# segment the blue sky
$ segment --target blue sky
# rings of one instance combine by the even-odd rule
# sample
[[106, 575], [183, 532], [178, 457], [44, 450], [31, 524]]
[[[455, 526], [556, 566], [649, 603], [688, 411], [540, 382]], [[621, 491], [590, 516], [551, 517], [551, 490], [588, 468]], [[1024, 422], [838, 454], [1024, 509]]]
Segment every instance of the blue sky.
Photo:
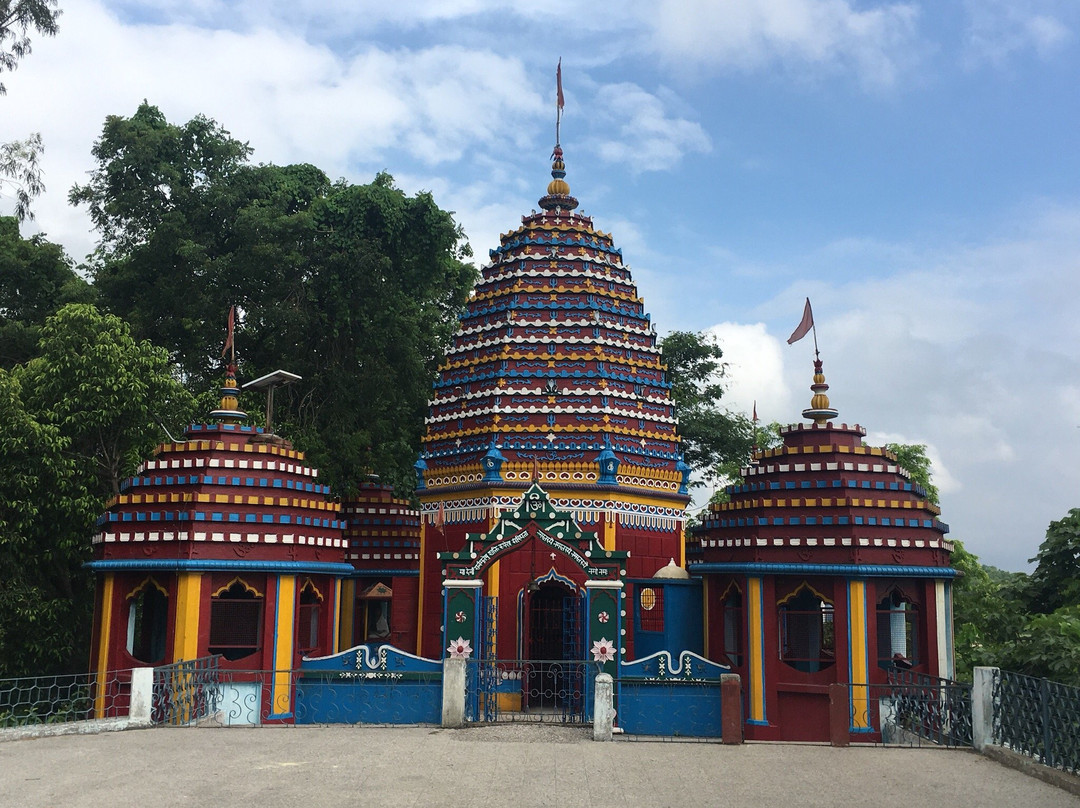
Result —
[[[480, 258], [544, 193], [553, 136], [555, 62], [562, 56], [566, 97], [563, 136], [570, 185], [587, 213], [621, 245], [658, 330], [709, 330], [720, 338], [730, 364], [729, 406], [788, 423], [808, 404], [812, 344], [784, 342], [811, 296], [832, 400], [843, 420], [867, 426], [872, 441], [926, 442], [936, 465], [944, 516], [957, 537], [987, 563], [1020, 570], [1036, 552], [1048, 523], [1080, 504], [1080, 318], [1074, 314], [1080, 294], [1080, 91], [1080, 5], [1071, 0], [949, 0], [917, 2], [838, 0], [635, 0], [596, 3], [441, 0], [392, 4], [361, 0], [66, 2], [57, 38], [37, 41], [0, 98], [0, 141], [43, 133], [47, 192], [37, 203], [37, 228], [81, 259], [94, 244], [85, 212], [66, 205], [66, 191], [92, 167], [90, 150], [107, 114], [131, 115], [144, 97], [178, 123], [206, 113], [253, 147], [258, 162], [312, 162], [331, 174], [362, 183], [386, 168], [406, 191], [428, 190], [460, 220]], [[0, 187], [0, 212], [11, 211], [11, 195]]]

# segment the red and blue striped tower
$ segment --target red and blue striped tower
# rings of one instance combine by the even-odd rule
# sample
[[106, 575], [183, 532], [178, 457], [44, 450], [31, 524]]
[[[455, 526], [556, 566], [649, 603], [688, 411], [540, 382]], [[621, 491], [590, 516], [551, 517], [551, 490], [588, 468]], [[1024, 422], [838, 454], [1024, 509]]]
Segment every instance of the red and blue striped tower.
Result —
[[420, 513], [410, 502], [395, 496], [392, 486], [382, 483], [376, 475], [370, 475], [360, 485], [356, 494], [342, 503], [347, 544], [346, 559], [356, 570], [342, 585], [341, 648], [348, 648], [367, 642], [387, 643], [402, 649], [415, 649], [419, 569]]
[[[93, 547], [97, 587], [92, 664], [105, 681], [104, 672], [222, 654], [224, 667], [247, 670], [290, 670], [303, 655], [330, 654], [336, 650], [340, 581], [353, 571], [345, 561], [343, 523], [329, 489], [318, 482], [318, 473], [287, 440], [245, 423], [246, 413], [238, 409], [235, 366], [228, 365], [221, 401], [208, 423], [188, 426], [182, 439], [164, 443], [123, 483], [99, 521]], [[288, 718], [288, 675], [274, 686], [269, 716]]]
[[[702, 525], [688, 538], [689, 571], [704, 578], [707, 657], [729, 665], [743, 677], [748, 739], [829, 740], [829, 685], [836, 683], [861, 685], [885, 683], [890, 670], [901, 668], [933, 676], [950, 677], [953, 670], [951, 583], [956, 574], [949, 564], [952, 547], [937, 508], [886, 448], [864, 446], [865, 428], [834, 423], [821, 360], [815, 360], [811, 403], [802, 415], [811, 422], [782, 428], [783, 446], [755, 453], [752, 463], [740, 471], [742, 482], [726, 488], [730, 501], [712, 505]], [[851, 734], [869, 731], [868, 689], [850, 688]]]
[[[423, 513], [418, 650], [427, 656], [442, 655], [443, 573], [438, 554], [464, 551], [469, 534], [487, 534], [502, 513], [515, 509], [534, 480], [557, 511], [568, 513], [608, 551], [627, 552], [626, 578], [647, 578], [673, 558], [682, 564], [684, 515], [689, 469], [681, 459], [676, 421], [654, 329], [622, 256], [609, 234], [597, 230], [570, 193], [562, 149], [556, 145], [547, 195], [492, 251], [434, 386], [416, 475]], [[565, 557], [534, 541], [485, 569], [481, 586], [490, 618], [487, 638], [501, 658], [584, 658], [570, 628], [549, 643], [541, 638], [540, 623], [552, 637], [559, 619], [553, 612], [583, 597], [587, 576]], [[623, 648], [632, 653], [632, 636]]]

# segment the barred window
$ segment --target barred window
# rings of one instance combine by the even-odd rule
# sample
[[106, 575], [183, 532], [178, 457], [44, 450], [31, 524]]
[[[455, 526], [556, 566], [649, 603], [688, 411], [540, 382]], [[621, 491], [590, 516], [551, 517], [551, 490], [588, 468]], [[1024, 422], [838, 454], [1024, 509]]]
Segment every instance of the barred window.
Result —
[[260, 646], [263, 600], [253, 589], [238, 579], [227, 588], [211, 598], [209, 653], [222, 655], [229, 660], [237, 660], [257, 652]]
[[914, 667], [920, 663], [919, 630], [919, 606], [894, 587], [877, 605], [877, 646], [878, 666], [885, 669]]
[[640, 617], [640, 627], [642, 631], [662, 632], [664, 628], [664, 592], [663, 587], [643, 587], [639, 593]]
[[809, 673], [814, 673], [825, 669], [835, 663], [835, 637], [833, 604], [804, 583], [798, 590], [779, 604], [778, 612], [779, 616], [780, 659], [794, 669]]

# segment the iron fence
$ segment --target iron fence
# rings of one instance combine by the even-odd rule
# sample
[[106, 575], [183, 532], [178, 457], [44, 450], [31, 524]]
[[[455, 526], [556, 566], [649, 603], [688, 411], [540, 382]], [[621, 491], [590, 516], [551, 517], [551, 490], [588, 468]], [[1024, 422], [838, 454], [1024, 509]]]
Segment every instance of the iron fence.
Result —
[[154, 671], [151, 717], [153, 724], [160, 726], [179, 726], [192, 725], [212, 719], [218, 713], [221, 694], [219, 686], [220, 666], [220, 656], [210, 656], [157, 667]]
[[131, 670], [114, 670], [101, 675], [89, 673], [4, 679], [0, 680], [0, 728], [18, 727], [42, 724], [53, 724], [127, 715], [130, 690]]
[[468, 661], [466, 677], [466, 720], [473, 722], [517, 722], [579, 724], [591, 723], [594, 680], [600, 669], [597, 663], [590, 661], [564, 660], [499, 660], [473, 659]]
[[1080, 688], [996, 669], [993, 681], [993, 743], [1035, 759], [1039, 763], [1075, 774], [1080, 774]]
[[893, 746], [971, 747], [972, 743], [971, 685], [905, 670], [892, 670], [887, 684], [849, 685], [852, 736]]

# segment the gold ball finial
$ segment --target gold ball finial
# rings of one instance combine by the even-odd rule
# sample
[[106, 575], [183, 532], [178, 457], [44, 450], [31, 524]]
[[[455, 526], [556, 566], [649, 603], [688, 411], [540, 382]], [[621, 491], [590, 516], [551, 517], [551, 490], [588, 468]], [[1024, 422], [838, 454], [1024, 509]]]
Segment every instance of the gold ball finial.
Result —
[[830, 420], [834, 419], [838, 416], [838, 412], [835, 408], [831, 408], [829, 399], [826, 393], [830, 386], [825, 381], [822, 359], [814, 359], [814, 370], [813, 383], [810, 387], [813, 393], [809, 408], [802, 410], [802, 416], [820, 426], [824, 425]]

